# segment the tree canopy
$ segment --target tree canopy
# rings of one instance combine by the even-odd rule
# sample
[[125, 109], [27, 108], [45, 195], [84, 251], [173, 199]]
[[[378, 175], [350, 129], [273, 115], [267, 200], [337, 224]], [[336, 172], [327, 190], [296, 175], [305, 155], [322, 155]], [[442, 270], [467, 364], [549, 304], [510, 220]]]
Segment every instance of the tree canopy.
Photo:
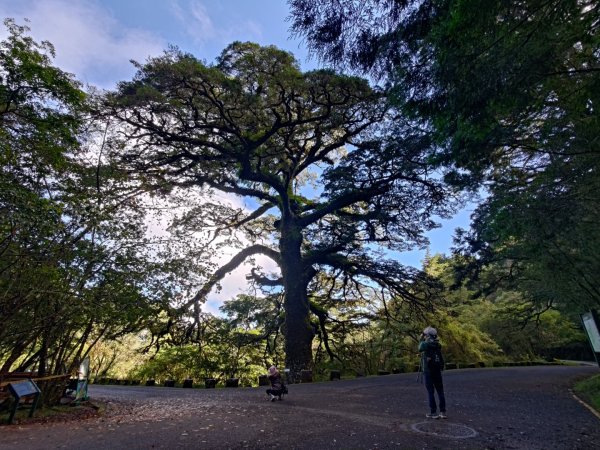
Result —
[[37, 43], [27, 34], [28, 29], [7, 19], [8, 36], [0, 45], [0, 371], [35, 369], [41, 375], [68, 371], [79, 364], [95, 342], [104, 337], [114, 338], [147, 325], [146, 319], [162, 308], [170, 284], [163, 279], [162, 265], [150, 261], [141, 249], [144, 242], [143, 216], [115, 182], [122, 173], [104, 162], [95, 137], [95, 127], [89, 116], [87, 97], [74, 77], [52, 65], [53, 49], [49, 43]]
[[435, 225], [431, 215], [447, 215], [454, 200], [427, 163], [432, 151], [431, 141], [410, 123], [397, 118], [381, 94], [364, 80], [323, 70], [302, 73], [292, 55], [276, 48], [238, 42], [227, 47], [213, 66], [175, 49], [140, 66], [134, 80], [120, 83], [118, 91], [106, 98], [107, 114], [117, 120], [123, 140], [121, 157], [140, 184], [163, 193], [176, 188], [205, 193], [213, 190], [248, 198], [253, 211], [228, 210], [222, 205], [205, 201], [190, 209], [184, 225], [191, 228], [212, 226], [219, 230], [239, 230], [245, 232], [248, 244], [224, 266], [218, 268], [194, 296], [180, 306], [184, 310], [204, 300], [212, 287], [230, 271], [253, 255], [264, 254], [276, 262], [282, 273], [270, 277], [254, 269], [252, 279], [262, 286], [280, 285], [284, 290], [286, 364], [295, 375], [312, 364], [311, 344], [315, 333], [310, 323], [309, 291], [316, 274], [324, 270], [359, 290], [379, 287], [413, 305], [427, 305], [429, 280], [423, 273], [383, 258], [376, 248], [404, 250], [427, 243], [422, 233]]
[[314, 52], [325, 60], [375, 75], [389, 86], [398, 107], [432, 133], [432, 139], [441, 146], [436, 161], [456, 169], [448, 180], [477, 189], [484, 185], [489, 194], [476, 213], [473, 233], [464, 240], [480, 263], [508, 259], [523, 286], [544, 305], [559, 299], [580, 308], [598, 306], [598, 294], [590, 284], [598, 265], [598, 229], [590, 224], [597, 223], [599, 206], [598, 181], [600, 120], [599, 109], [600, 37], [598, 31], [600, 8], [597, 2], [581, 0], [485, 1], [481, 0], [401, 1], [373, 0], [364, 2], [340, 1], [292, 0], [292, 30], [305, 38]]
[[[434, 320], [442, 329], [448, 356], [461, 365], [586, 350], [572, 320], [548, 308], [580, 309], [597, 306], [598, 232], [598, 5], [589, 2], [371, 1], [292, 1], [295, 31], [305, 32], [314, 50], [332, 61], [376, 75], [386, 88], [374, 88], [364, 79], [327, 70], [303, 72], [292, 55], [276, 48], [237, 42], [227, 47], [213, 65], [173, 48], [137, 67], [138, 73], [114, 92], [86, 94], [74, 77], [53, 66], [53, 46], [30, 39], [27, 28], [6, 20], [8, 35], [0, 47], [0, 372], [31, 369], [41, 374], [70, 372], [88, 354], [99, 378], [126, 366], [135, 377], [238, 377], [250, 384], [271, 362], [279, 365], [283, 354], [295, 380], [301, 369], [315, 367], [322, 378], [330, 368], [371, 374], [383, 369], [411, 370], [418, 333]], [[422, 271], [393, 261], [397, 253], [428, 244], [424, 234], [457, 207], [457, 186], [480, 190], [483, 182], [488, 194], [473, 216], [473, 229], [458, 236], [456, 256], [427, 256]], [[225, 303], [220, 318], [201, 310], [201, 304], [230, 271], [247, 262], [253, 265], [247, 277], [255, 289]], [[268, 274], [253, 258], [258, 254], [268, 256], [280, 269]], [[157, 351], [134, 368], [130, 356], [138, 349]], [[214, 259], [232, 246], [236, 252], [220, 266]], [[466, 269], [476, 275], [468, 285], [460, 279]]]
[[[340, 313], [370, 300], [374, 291], [414, 307], [428, 307], [434, 282], [422, 272], [383, 258], [380, 249], [404, 250], [427, 243], [423, 233], [435, 225], [430, 216], [450, 212], [454, 199], [426, 163], [432, 151], [431, 141], [408, 122], [400, 123], [380, 91], [372, 89], [366, 81], [325, 70], [302, 73], [292, 55], [272, 47], [235, 43], [226, 49], [215, 65], [208, 65], [174, 49], [140, 67], [136, 78], [105, 98], [104, 111], [98, 110], [97, 96], [86, 96], [75, 79], [52, 65], [53, 48], [47, 43], [38, 44], [27, 36], [27, 28], [8, 22], [10, 37], [2, 43], [2, 173], [2, 197], [0, 296], [0, 371], [36, 368], [39, 374], [69, 371], [99, 342], [114, 340], [142, 329], [148, 330], [147, 350], [164, 342], [175, 347], [194, 339], [209, 346], [197, 356], [215, 362], [213, 339], [223, 339], [242, 359], [244, 346], [267, 340], [269, 353], [279, 351], [278, 333], [284, 333], [287, 362], [295, 374], [312, 364], [312, 343], [315, 333], [333, 358], [330, 338], [344, 340], [338, 329], [330, 335], [328, 325]], [[212, 229], [212, 242], [239, 230], [241, 237], [221, 241], [219, 245], [237, 243], [242, 250], [223, 266], [208, 273], [210, 252], [201, 246], [175, 256], [180, 247], [163, 252], [149, 239], [143, 192], [174, 197], [176, 192], [184, 192], [187, 213], [175, 219], [172, 230], [179, 241], [197, 238], [197, 230]], [[257, 335], [246, 318], [232, 306], [232, 323], [201, 314], [199, 304], [227, 272], [260, 252], [277, 262], [281, 273], [267, 274], [254, 266], [250, 276], [255, 284], [274, 291], [240, 305], [256, 311], [264, 330]], [[210, 197], [211, 190], [244, 197], [252, 208], [232, 208]], [[182, 314], [192, 308], [193, 324], [172, 309], [177, 300]], [[187, 256], [203, 258], [203, 268], [184, 260]], [[196, 285], [196, 295], [185, 297], [188, 285]], [[228, 371], [235, 371], [241, 359], [231, 359]], [[206, 275], [201, 284], [197, 282], [198, 273]], [[248, 358], [258, 361], [255, 349]], [[202, 194], [195, 203], [193, 191]]]

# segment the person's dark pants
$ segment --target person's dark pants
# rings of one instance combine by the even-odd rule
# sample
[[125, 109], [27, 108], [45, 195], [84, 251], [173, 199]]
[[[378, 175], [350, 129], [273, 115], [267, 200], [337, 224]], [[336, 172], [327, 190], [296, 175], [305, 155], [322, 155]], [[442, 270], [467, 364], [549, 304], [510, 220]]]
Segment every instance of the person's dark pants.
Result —
[[431, 371], [429, 372], [425, 372], [424, 375], [425, 384], [428, 394], [430, 411], [433, 415], [437, 412], [437, 407], [434, 392], [437, 391], [439, 402], [440, 412], [445, 413], [446, 411], [446, 405], [443, 386], [442, 376], [441, 371]]
[[266, 390], [266, 392], [268, 395], [281, 396], [282, 394], [282, 390], [280, 389], [270, 389], [270, 388]]

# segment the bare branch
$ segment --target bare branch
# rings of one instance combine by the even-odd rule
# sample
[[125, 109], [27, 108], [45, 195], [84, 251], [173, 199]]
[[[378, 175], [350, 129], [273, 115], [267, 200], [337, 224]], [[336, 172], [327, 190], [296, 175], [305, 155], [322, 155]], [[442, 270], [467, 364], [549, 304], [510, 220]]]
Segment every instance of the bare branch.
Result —
[[199, 302], [203, 302], [210, 291], [214, 286], [218, 282], [226, 276], [230, 272], [237, 268], [241, 264], [249, 257], [256, 254], [263, 254], [269, 257], [278, 264], [280, 263], [280, 256], [279, 252], [260, 244], [256, 244], [242, 250], [234, 256], [229, 262], [217, 269], [214, 273], [193, 298], [180, 307], [178, 311], [183, 312], [193, 305]]

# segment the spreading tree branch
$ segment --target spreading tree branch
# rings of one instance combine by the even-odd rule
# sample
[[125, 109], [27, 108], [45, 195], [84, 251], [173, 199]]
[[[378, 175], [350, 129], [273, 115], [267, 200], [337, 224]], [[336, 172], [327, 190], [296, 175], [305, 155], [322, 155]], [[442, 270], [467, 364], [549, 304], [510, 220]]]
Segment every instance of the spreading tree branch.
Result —
[[256, 244], [242, 250], [234, 256], [229, 262], [217, 269], [209, 279], [201, 288], [193, 298], [188, 301], [179, 308], [179, 311], [182, 312], [198, 302], [204, 301], [206, 297], [215, 284], [225, 277], [230, 272], [237, 268], [241, 264], [249, 257], [256, 254], [263, 254], [269, 257], [278, 264], [280, 263], [280, 253], [274, 250], [261, 244]]

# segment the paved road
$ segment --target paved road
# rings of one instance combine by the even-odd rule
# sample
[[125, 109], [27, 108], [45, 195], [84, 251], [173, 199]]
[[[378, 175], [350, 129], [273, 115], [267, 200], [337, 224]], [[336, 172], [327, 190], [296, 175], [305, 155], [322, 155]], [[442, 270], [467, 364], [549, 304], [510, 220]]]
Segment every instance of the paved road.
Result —
[[330, 449], [590, 449], [600, 447], [600, 420], [573, 397], [568, 389], [575, 380], [598, 373], [598, 368], [550, 366], [460, 370], [445, 372], [449, 419], [445, 420], [427, 420], [424, 416], [427, 411], [425, 387], [415, 382], [415, 373], [290, 386], [290, 394], [281, 402], [267, 402], [262, 388], [218, 389], [214, 390], [115, 386], [90, 386], [92, 398], [112, 401], [118, 408], [109, 407], [107, 416], [74, 423], [0, 427], [0, 449], [135, 449], [168, 448], [237, 449], [241, 448]]

